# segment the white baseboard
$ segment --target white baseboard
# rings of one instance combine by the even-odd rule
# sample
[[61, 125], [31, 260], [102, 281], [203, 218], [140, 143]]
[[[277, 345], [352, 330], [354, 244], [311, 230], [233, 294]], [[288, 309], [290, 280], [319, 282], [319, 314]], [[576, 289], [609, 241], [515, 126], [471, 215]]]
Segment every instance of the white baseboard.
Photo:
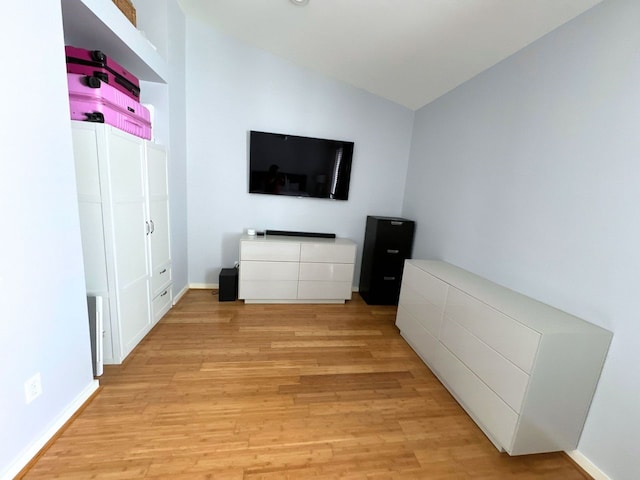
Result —
[[190, 285], [185, 285], [181, 291], [176, 295], [174, 296], [173, 301], [173, 305], [176, 305], [181, 298], [186, 294], [190, 287], [188, 286]]
[[610, 480], [612, 479], [603, 472], [585, 456], [577, 450], [575, 450], [566, 452], [568, 456], [595, 480]]
[[190, 283], [188, 288], [195, 289], [217, 289], [219, 288], [219, 284], [215, 283]]
[[17, 459], [15, 459], [5, 472], [0, 477], [1, 480], [11, 480], [25, 467], [56, 434], [65, 424], [83, 405], [95, 392], [99, 386], [98, 380], [93, 380], [58, 416], [48, 429], [37, 439], [22, 452]]

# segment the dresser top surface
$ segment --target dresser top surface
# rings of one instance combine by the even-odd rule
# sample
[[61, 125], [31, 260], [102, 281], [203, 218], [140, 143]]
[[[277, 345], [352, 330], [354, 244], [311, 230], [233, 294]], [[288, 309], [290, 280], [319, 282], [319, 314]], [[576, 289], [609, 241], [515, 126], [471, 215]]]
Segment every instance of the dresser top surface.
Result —
[[240, 241], [246, 241], [260, 243], [299, 243], [312, 244], [335, 245], [355, 245], [355, 242], [349, 239], [343, 238], [332, 238], [310, 237], [293, 236], [267, 235], [253, 235], [243, 234]]
[[433, 260], [407, 260], [407, 261], [407, 262], [512, 318], [539, 332], [554, 332], [558, 333], [569, 329], [573, 331], [580, 329], [586, 333], [594, 330], [600, 330], [611, 335], [609, 331], [578, 317], [493, 282], [461, 268], [443, 261]]

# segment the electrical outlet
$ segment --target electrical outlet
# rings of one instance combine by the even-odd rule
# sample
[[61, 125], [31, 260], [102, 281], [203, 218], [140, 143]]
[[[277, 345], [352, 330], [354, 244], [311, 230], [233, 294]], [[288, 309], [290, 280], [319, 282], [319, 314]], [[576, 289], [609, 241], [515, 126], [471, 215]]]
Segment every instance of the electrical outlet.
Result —
[[25, 400], [26, 404], [30, 404], [34, 400], [42, 394], [42, 390], [41, 377], [39, 372], [33, 376], [26, 381], [24, 385], [25, 391]]

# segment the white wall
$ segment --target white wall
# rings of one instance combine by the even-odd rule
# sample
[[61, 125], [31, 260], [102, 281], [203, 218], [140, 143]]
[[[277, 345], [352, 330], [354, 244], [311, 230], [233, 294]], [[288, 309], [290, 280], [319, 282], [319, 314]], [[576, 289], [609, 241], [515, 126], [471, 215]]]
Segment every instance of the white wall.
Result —
[[[66, 83], [60, 1], [38, 0], [12, 3], [10, 14], [0, 15], [0, 49], [4, 73], [0, 78], [0, 89], [4, 92], [0, 122], [0, 360], [0, 478], [13, 475], [35, 454], [44, 437], [69, 415], [84, 395], [95, 386], [91, 370], [90, 347], [83, 267]], [[24, 382], [37, 372], [41, 373], [43, 394], [29, 405], [25, 405]]]
[[640, 355], [639, 286], [640, 254], [640, 3], [636, 0], [608, 0], [416, 113], [403, 215], [418, 220], [414, 257], [444, 259], [614, 331], [614, 338], [607, 361], [578, 450], [613, 479], [640, 479]]
[[165, 116], [169, 121], [155, 123], [158, 128], [154, 128], [154, 141], [168, 146], [169, 151], [168, 173], [169, 177], [172, 272], [174, 297], [186, 288], [188, 284], [187, 221], [187, 190], [186, 177], [187, 173], [186, 116], [186, 102], [185, 98], [186, 82], [185, 64], [186, 22], [185, 15], [175, 0], [136, 0], [135, 4], [138, 14], [138, 27], [147, 37], [167, 62], [169, 73], [168, 85], [145, 82], [141, 87], [142, 100], [154, 104], [156, 117]]
[[[238, 258], [238, 239], [245, 228], [330, 232], [362, 243], [366, 215], [398, 215], [401, 209], [413, 118], [413, 111], [297, 66], [261, 50], [243, 44], [214, 30], [194, 19], [187, 19], [187, 93], [189, 277], [191, 284], [217, 284], [220, 267], [232, 267]], [[355, 141], [349, 201], [267, 196], [248, 193], [247, 152], [247, 136], [249, 129]]]

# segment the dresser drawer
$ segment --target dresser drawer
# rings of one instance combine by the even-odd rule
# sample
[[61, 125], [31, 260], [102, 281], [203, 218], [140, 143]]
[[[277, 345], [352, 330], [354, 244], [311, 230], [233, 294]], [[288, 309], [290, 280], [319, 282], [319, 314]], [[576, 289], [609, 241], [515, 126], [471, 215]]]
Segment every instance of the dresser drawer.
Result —
[[319, 300], [342, 299], [350, 299], [352, 294], [352, 286], [351, 281], [345, 282], [311, 281], [303, 281], [301, 280], [298, 285], [298, 294], [297, 298], [300, 300]]
[[453, 395], [491, 438], [496, 443], [503, 449], [509, 451], [512, 444], [519, 416], [507, 404], [456, 357], [446, 349], [437, 351], [440, 358], [436, 360], [438, 367], [438, 375]]
[[437, 357], [436, 352], [442, 348], [437, 339], [428, 332], [416, 318], [400, 305], [397, 312], [396, 325], [400, 330], [402, 335], [409, 343], [419, 356], [424, 360], [431, 370], [437, 373]]
[[412, 266], [408, 264], [405, 269], [402, 282], [399, 304], [410, 313], [433, 335], [437, 337], [439, 333], [442, 322], [445, 302], [447, 294], [448, 285], [431, 276], [420, 272]]
[[475, 336], [527, 373], [531, 372], [537, 352], [540, 339], [540, 334], [498, 311], [451, 286], [448, 296], [447, 305], [445, 312], [445, 318], [454, 320], [463, 326]]
[[241, 280], [239, 284], [239, 299], [262, 300], [293, 300], [297, 299], [298, 281], [275, 281], [253, 280]]
[[355, 263], [356, 248], [355, 244], [318, 243], [302, 243], [300, 247], [300, 262], [339, 263]]
[[475, 337], [467, 330], [454, 321], [445, 321], [440, 338], [444, 345], [512, 408], [518, 413], [520, 413], [529, 378], [527, 374], [487, 345]]
[[240, 281], [278, 281], [283, 280], [298, 281], [298, 263], [288, 262], [247, 261], [243, 261], [240, 266], [240, 270], [239, 275]]
[[354, 264], [332, 263], [300, 263], [299, 278], [302, 281], [328, 281], [347, 282], [351, 284], [353, 278], [354, 268]]
[[284, 262], [298, 262], [300, 257], [300, 244], [292, 242], [271, 242], [253, 241], [249, 240], [240, 242], [240, 261], [246, 260]]

